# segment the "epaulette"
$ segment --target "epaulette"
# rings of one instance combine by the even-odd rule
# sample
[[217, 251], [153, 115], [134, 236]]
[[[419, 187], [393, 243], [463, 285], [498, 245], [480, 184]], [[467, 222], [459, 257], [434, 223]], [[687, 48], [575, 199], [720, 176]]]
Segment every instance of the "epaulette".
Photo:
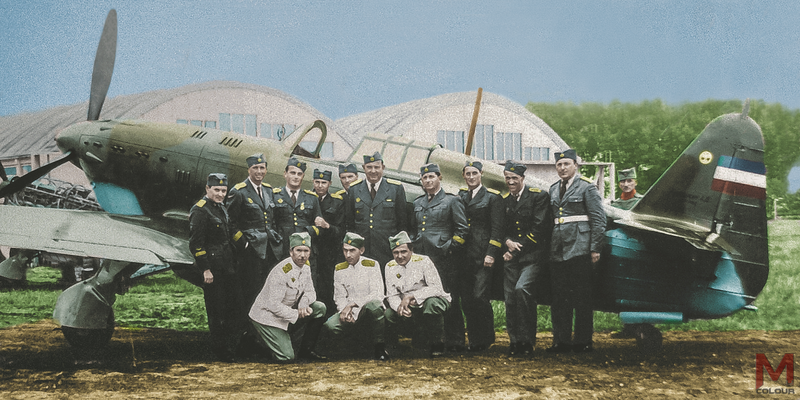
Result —
[[344, 189], [342, 189], [338, 191], [334, 194], [341, 196], [347, 193], [348, 192]]
[[585, 181], [589, 183], [593, 183], [592, 180], [584, 176], [581, 176], [580, 179]]
[[341, 262], [343, 263], [336, 264], [335, 269], [337, 271], [339, 271], [345, 269], [349, 267], [349, 264], [346, 262]]
[[343, 200], [342, 196], [337, 193], [329, 193], [332, 198], [337, 198], [335, 199]]
[[320, 197], [313, 191], [309, 190], [304, 190], [305, 193], [312, 195], [316, 197]]
[[369, 267], [374, 267], [375, 265], [375, 261], [369, 260], [362, 260], [361, 264], [364, 266]]
[[277, 188], [273, 188], [273, 193], [280, 193], [282, 189], [279, 187], [275, 187]]
[[402, 185], [402, 182], [398, 181], [399, 180], [389, 179], [387, 177], [387, 182], [396, 185]]
[[354, 181], [351, 184], [351, 186], [361, 183], [364, 180], [362, 179], [358, 179]]
[[541, 191], [541, 189], [532, 187], [529, 187], [529, 191], [535, 193], [540, 193]]
[[245, 187], [246, 187], [246, 182], [241, 182], [235, 185], [234, 184], [234, 189], [240, 190], [241, 189]]
[[424, 257], [421, 255], [414, 255], [411, 257], [411, 261], [418, 262], [424, 260]]
[[206, 200], [204, 199], [199, 200], [196, 204], [196, 206], [201, 207], [202, 207], [206, 204]]
[[502, 195], [502, 199], [503, 197], [504, 199], [508, 197], [510, 194], [510, 192], [506, 192], [506, 193]]
[[387, 263], [386, 267], [393, 267], [398, 265], [396, 261], [394, 260], [392, 260]]
[[272, 188], [270, 184], [263, 182], [262, 181], [261, 185], [269, 188]]
[[310, 265], [310, 260], [306, 260], [305, 265], [311, 266]]
[[466, 187], [463, 187], [458, 189], [461, 191], [466, 191], [470, 190]]
[[285, 264], [283, 268], [284, 273], [289, 273], [293, 268], [291, 263], [290, 263]]
[[495, 189], [489, 188], [488, 187], [486, 188], [489, 193], [492, 193], [500, 196], [501, 192]]

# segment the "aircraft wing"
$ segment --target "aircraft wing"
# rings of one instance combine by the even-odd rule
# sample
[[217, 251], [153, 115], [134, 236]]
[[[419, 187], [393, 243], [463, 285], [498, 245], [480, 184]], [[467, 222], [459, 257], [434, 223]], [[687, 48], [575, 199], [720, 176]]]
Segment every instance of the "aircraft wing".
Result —
[[[136, 263], [161, 265], [169, 263], [192, 264], [194, 260], [188, 246], [188, 240], [158, 229], [159, 225], [149, 218], [120, 216], [103, 212], [14, 206], [0, 206], [0, 245], [78, 256], [100, 258]], [[184, 229], [188, 231], [188, 220]]]

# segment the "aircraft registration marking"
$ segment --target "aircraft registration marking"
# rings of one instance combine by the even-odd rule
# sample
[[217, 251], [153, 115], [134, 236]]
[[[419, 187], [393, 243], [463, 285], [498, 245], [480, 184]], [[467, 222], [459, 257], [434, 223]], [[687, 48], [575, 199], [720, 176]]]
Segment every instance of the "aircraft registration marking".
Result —
[[720, 192], [731, 195], [748, 197], [760, 199], [766, 199], [766, 169], [763, 163], [738, 158], [729, 156], [721, 156], [714, 174], [711, 189]]

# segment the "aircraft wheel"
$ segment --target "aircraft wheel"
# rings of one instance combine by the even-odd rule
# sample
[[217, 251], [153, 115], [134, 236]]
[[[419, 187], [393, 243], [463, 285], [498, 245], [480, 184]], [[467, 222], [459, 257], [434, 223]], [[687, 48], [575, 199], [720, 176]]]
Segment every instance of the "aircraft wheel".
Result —
[[103, 347], [108, 343], [113, 335], [115, 324], [115, 320], [113, 311], [108, 314], [107, 327], [103, 329], [86, 329], [62, 326], [62, 332], [66, 340], [72, 347], [80, 349], [95, 349]]
[[644, 354], [653, 354], [661, 350], [663, 337], [659, 329], [658, 329], [651, 324], [636, 324], [635, 333], [636, 342], [640, 352]]

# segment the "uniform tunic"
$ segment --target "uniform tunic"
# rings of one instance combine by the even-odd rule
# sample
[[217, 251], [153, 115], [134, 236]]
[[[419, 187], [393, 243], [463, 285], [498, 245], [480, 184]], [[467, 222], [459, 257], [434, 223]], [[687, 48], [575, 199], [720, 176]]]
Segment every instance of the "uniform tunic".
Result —
[[[275, 204], [275, 226], [283, 238], [283, 254], [285, 258], [289, 253], [289, 238], [292, 233], [301, 232], [306, 232], [310, 234], [313, 244], [315, 239], [319, 237], [321, 230], [314, 225], [315, 218], [321, 215], [320, 207], [317, 195], [313, 191], [298, 189], [296, 195], [297, 199], [295, 204], [292, 203], [290, 191], [287, 187], [281, 188], [274, 188], [273, 193]], [[315, 252], [316, 246], [312, 246], [312, 254]]]
[[341, 322], [339, 313], [350, 304], [356, 304], [350, 309], [357, 323], [364, 321], [371, 325], [372, 336], [375, 343], [383, 343], [385, 325], [383, 304], [384, 294], [384, 283], [380, 272], [381, 266], [374, 260], [362, 256], [354, 265], [344, 262], [336, 265], [334, 275], [334, 298], [337, 312], [327, 320], [325, 327], [336, 335], [340, 334], [345, 329], [345, 325], [353, 326], [356, 324], [345, 324]]
[[382, 178], [373, 200], [370, 194], [370, 189], [366, 180], [356, 180], [350, 187], [346, 207], [346, 216], [345, 223], [348, 231], [356, 233], [365, 238], [364, 245], [365, 249], [364, 256], [374, 259], [383, 265], [393, 259], [388, 239], [403, 230], [407, 230], [407, 223], [406, 194], [401, 182], [390, 179]]
[[575, 311], [574, 343], [580, 345], [590, 344], [592, 340], [593, 324], [592, 293], [593, 269], [591, 261], [591, 252], [600, 253], [603, 245], [606, 217], [601, 198], [596, 188], [589, 179], [576, 174], [571, 185], [567, 189], [562, 198], [560, 194], [560, 181], [555, 183], [550, 187], [551, 205], [554, 221], [550, 258], [553, 289], [553, 303], [551, 309], [555, 344], [572, 344], [572, 316]]
[[191, 208], [189, 216], [190, 228], [190, 237], [189, 244], [197, 266], [201, 271], [210, 270], [213, 276], [213, 283], [203, 285], [205, 302], [213, 350], [216, 355], [224, 359], [232, 358], [238, 342], [238, 337], [243, 330], [243, 316], [240, 312], [242, 302], [235, 271], [235, 262], [230, 241], [231, 236], [228, 226], [228, 216], [224, 206], [204, 197]]
[[504, 209], [500, 192], [481, 185], [470, 199], [470, 189], [462, 188], [459, 193], [460, 198], [465, 207], [465, 212], [469, 230], [466, 237], [465, 252], [463, 252], [464, 270], [459, 276], [462, 280], [464, 302], [463, 307], [467, 323], [469, 341], [471, 346], [478, 345], [489, 345], [495, 341], [493, 311], [489, 301], [493, 268], [484, 267], [485, 256], [492, 256], [495, 260], [495, 266], [502, 265], [501, 252], [503, 238], [504, 218]]
[[644, 196], [636, 192], [632, 198], [626, 200], [618, 199], [611, 201], [610, 205], [617, 208], [625, 210], [629, 210], [633, 208]]
[[537, 188], [525, 186], [521, 190], [518, 198], [509, 193], [504, 197], [505, 220], [504, 241], [509, 240], [522, 244], [522, 250], [512, 252], [513, 258], [504, 263], [504, 294], [506, 309], [507, 330], [512, 343], [528, 343], [535, 344], [537, 328], [537, 288], [540, 284], [539, 280], [542, 279], [547, 259], [547, 248], [552, 223], [550, 215], [548, 194]]
[[320, 202], [321, 215], [331, 227], [327, 229], [321, 229], [319, 240], [314, 245], [318, 250], [317, 264], [318, 268], [318, 276], [315, 285], [319, 299], [328, 307], [329, 314], [337, 309], [333, 299], [334, 271], [336, 264], [344, 260], [342, 248], [342, 240], [344, 236], [344, 199], [337, 193], [328, 193]]

